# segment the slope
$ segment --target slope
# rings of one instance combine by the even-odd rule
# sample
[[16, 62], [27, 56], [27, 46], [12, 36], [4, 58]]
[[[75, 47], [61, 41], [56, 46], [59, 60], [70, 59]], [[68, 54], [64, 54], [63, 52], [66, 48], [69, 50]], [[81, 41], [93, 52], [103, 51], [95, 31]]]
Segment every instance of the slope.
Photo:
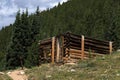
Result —
[[[38, 33], [34, 35], [34, 33], [34, 31], [29, 32], [31, 33], [29, 34], [33, 34], [32, 36], [25, 36], [24, 40], [26, 40], [26, 38], [31, 42], [33, 41], [33, 44], [26, 47], [25, 52], [26, 52], [25, 59], [27, 59], [24, 63], [29, 62], [30, 64], [30, 61], [28, 60], [35, 61], [31, 65], [36, 64], [36, 60], [33, 55], [34, 53], [32, 52], [36, 52], [35, 54], [37, 55], [38, 51], [37, 47], [33, 45], [38, 42], [38, 40], [50, 37], [64, 32], [69, 31], [73, 33], [80, 34], [78, 35], [83, 34], [83, 35], [99, 39], [113, 41], [116, 49], [120, 48], [120, 14], [120, 1], [118, 0], [104, 0], [106, 1], [100, 0], [68, 0], [68, 2], [61, 4], [63, 5], [59, 4], [58, 5], [51, 9], [47, 9], [46, 11], [39, 12], [39, 11], [35, 13], [28, 16], [27, 14], [27, 23], [23, 18], [24, 25], [23, 29], [20, 30], [24, 32], [24, 34], [28, 33], [29, 35], [28, 30], [24, 30], [25, 28], [29, 29], [30, 26], [31, 28], [31, 30], [35, 30], [34, 29], [36, 26], [36, 31], [37, 29], [39, 33]], [[0, 51], [0, 56], [4, 57], [5, 55], [3, 54], [7, 53], [7, 49], [5, 49], [9, 46], [9, 42], [13, 41], [15, 41], [10, 39], [11, 36], [16, 36], [12, 34], [8, 34], [10, 31], [10, 33], [14, 30], [9, 27], [4, 29], [8, 30], [7, 31], [6, 33], [2, 32], [5, 30], [1, 30], [0, 32], [0, 36], [5, 38], [0, 38], [0, 41], [2, 41], [0, 44], [0, 50], [3, 50], [2, 52]], [[32, 41], [32, 37], [36, 35], [36, 39]], [[24, 43], [23, 38], [24, 37], [20, 38], [22, 42], [20, 43]], [[15, 26], [19, 27], [18, 25], [23, 26], [23, 24], [18, 24]], [[24, 11], [21, 15], [24, 17], [25, 15]], [[15, 56], [13, 53], [15, 52], [11, 53], [9, 53], [13, 56]], [[29, 60], [28, 54], [29, 55], [31, 56]], [[23, 32], [18, 31], [20, 32], [16, 34], [18, 34]], [[4, 62], [3, 58], [0, 62], [2, 61]], [[13, 23], [13, 28], [15, 25]], [[6, 35], [8, 37], [5, 37], [5, 33]], [[24, 48], [24, 46], [20, 46], [23, 48]], [[15, 43], [14, 43], [15, 45], [17, 44]], [[28, 15], [27, 11], [26, 12]], [[17, 47], [12, 47], [15, 48]], [[18, 65], [20, 64], [15, 64]], [[28, 39], [29, 37], [30, 39]], [[28, 40], [27, 42], [29, 42]], [[20, 51], [19, 49], [18, 51]]]
[[54, 66], [50, 64], [44, 64], [39, 67], [34, 67], [31, 69], [27, 71], [28, 75], [29, 75], [29, 79], [41, 80], [45, 79], [46, 80], [62, 80], [60, 79], [65, 80], [119, 80], [120, 78], [120, 66], [119, 68], [120, 64], [119, 62], [120, 60], [120, 52], [118, 52], [116, 53], [111, 55], [107, 55], [102, 57], [97, 57], [93, 59], [81, 61], [78, 62], [80, 63], [73, 65], [69, 65], [67, 64], [59, 66], [54, 65]]

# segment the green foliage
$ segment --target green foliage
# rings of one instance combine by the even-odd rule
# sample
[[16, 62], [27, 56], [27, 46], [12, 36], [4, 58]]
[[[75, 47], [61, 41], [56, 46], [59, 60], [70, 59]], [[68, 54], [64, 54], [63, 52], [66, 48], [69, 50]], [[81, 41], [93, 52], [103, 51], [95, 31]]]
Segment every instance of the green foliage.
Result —
[[[27, 73], [29, 75], [28, 79], [43, 80], [119, 80], [120, 78], [120, 72], [119, 68], [120, 64], [119, 62], [120, 58], [120, 52], [110, 55], [108, 55], [102, 57], [100, 56], [90, 60], [79, 61], [81, 62], [77, 63], [75, 64], [77, 65], [69, 65], [67, 64], [59, 66], [53, 66], [49, 64], [43, 64], [39, 67], [35, 67], [28, 70]], [[104, 59], [102, 58], [104, 57]]]
[[39, 46], [37, 42], [34, 42], [31, 47], [28, 48], [29, 52], [28, 50], [28, 54], [25, 65], [26, 67], [30, 67], [39, 65]]
[[6, 74], [4, 75], [0, 75], [0, 80], [13, 80]]
[[[59, 5], [54, 7], [54, 8], [46, 10], [46, 11], [39, 12], [39, 7], [37, 7], [36, 13], [29, 15], [28, 14], [28, 10], [27, 10], [21, 14], [18, 12], [16, 16], [16, 19], [14, 24], [4, 28], [0, 31], [0, 55], [3, 56], [3, 54], [7, 54], [6, 55], [7, 66], [20, 66], [21, 64], [20, 59], [22, 58], [23, 65], [24, 64], [29, 64], [29, 66], [35, 65], [38, 64], [34, 62], [31, 64], [30, 62], [34, 56], [33, 57], [34, 51], [37, 57], [37, 53], [38, 49], [34, 49], [37, 48], [37, 42], [38, 40], [54, 36], [58, 34], [63, 33], [67, 31], [69, 31], [76, 34], [83, 35], [94, 38], [99, 39], [111, 41], [115, 42], [114, 43], [115, 49], [116, 49], [120, 48], [120, 1], [118, 0], [68, 0], [68, 2], [62, 4], [62, 6], [59, 2]], [[37, 59], [38, 58], [34, 59], [37, 60]], [[37, 34], [37, 38], [36, 36]]]
[[13, 26], [14, 26], [14, 29], [11, 42], [8, 48], [8, 51], [6, 57], [7, 64], [6, 65], [7, 68], [13, 68], [21, 66], [22, 67], [25, 63], [27, 56], [29, 57], [28, 50], [29, 50], [28, 47], [30, 47], [32, 44], [33, 43], [35, 42], [35, 37], [38, 33], [39, 29], [37, 22], [39, 22], [35, 20], [38, 18], [34, 17], [36, 18], [32, 18], [32, 20], [30, 20], [28, 15], [28, 11], [26, 9], [26, 13], [23, 12], [21, 15], [19, 10], [16, 17], [16, 20]]

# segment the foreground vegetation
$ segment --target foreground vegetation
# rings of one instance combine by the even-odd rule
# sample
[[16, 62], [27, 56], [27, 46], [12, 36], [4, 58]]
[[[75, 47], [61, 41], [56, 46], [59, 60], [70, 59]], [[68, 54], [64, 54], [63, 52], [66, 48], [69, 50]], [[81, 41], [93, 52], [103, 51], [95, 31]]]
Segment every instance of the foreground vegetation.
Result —
[[0, 80], [13, 80], [11, 78], [6, 75], [0, 75]]
[[38, 41], [42, 39], [57, 35], [57, 34], [64, 33], [67, 31], [69, 31], [76, 34], [83, 35], [94, 38], [99, 39], [105, 40], [112, 41], [114, 42], [114, 46], [117, 50], [118, 49], [120, 48], [120, 0], [68, 0], [66, 3], [60, 4], [51, 9], [48, 9], [45, 11], [40, 12], [39, 7], [37, 9], [35, 13], [30, 15], [28, 15], [28, 10], [25, 11], [21, 13], [20, 11], [17, 12], [16, 19], [14, 23], [9, 26], [6, 27], [1, 30], [0, 31], [0, 70], [11, 69], [22, 66], [30, 67], [38, 65], [38, 53], [40, 57]]
[[97, 57], [94, 59], [87, 60], [81, 61], [79, 61], [79, 63], [75, 65], [69, 65], [67, 64], [59, 66], [53, 65], [55, 66], [48, 64], [44, 64], [39, 67], [35, 67], [27, 71], [28, 76], [29, 74], [29, 79], [32, 80], [32, 79], [39, 80], [120, 80], [120, 52], [119, 53], [111, 54], [113, 55], [108, 55], [101, 57]]

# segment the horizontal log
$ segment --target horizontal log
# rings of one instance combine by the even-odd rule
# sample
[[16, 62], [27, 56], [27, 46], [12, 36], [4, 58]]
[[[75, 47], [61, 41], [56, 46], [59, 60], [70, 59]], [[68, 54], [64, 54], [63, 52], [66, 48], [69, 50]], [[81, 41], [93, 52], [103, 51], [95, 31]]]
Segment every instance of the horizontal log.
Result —
[[[109, 43], [108, 46], [100, 44], [101, 43], [97, 44], [96, 44], [89, 42], [88, 43], [86, 40], [85, 45], [89, 45], [93, 47], [96, 47], [104, 49], [109, 49]], [[65, 45], [78, 46], [80, 47], [81, 45], [81, 41], [71, 40], [69, 42], [65, 41], [64, 43]]]
[[77, 34], [70, 33], [70, 36], [74, 36], [79, 38], [80, 36], [81, 38], [81, 35], [77, 35]]
[[[96, 53], [103, 54], [109, 54], [109, 51], [101, 50], [90, 49]], [[71, 49], [81, 50], [82, 49], [77, 47], [71, 46], [68, 47]], [[89, 52], [91, 50], [88, 48], [84, 48], [86, 49], [84, 50]], [[67, 46], [66, 48], [68, 48]]]
[[90, 40], [86, 40], [85, 38], [85, 42], [91, 43], [97, 45], [109, 46], [109, 43], [107, 43], [97, 42]]
[[[106, 50], [102, 49], [93, 47], [85, 46], [85, 51], [89, 51], [90, 49], [98, 52], [99, 51], [100, 52], [104, 52], [102, 51], [106, 52], [109, 52], [109, 50]], [[71, 46], [65, 47], [67, 48], [76, 49], [77, 50], [81, 50], [81, 47], [73, 46], [69, 45]]]
[[81, 53], [81, 50], [71, 49], [66, 49], [66, 51], [73, 53]]
[[94, 38], [86, 37], [84, 38], [96, 41], [101, 42], [109, 43], [109, 41], [101, 40], [96, 39]]
[[50, 44], [46, 44], [48, 45], [40, 45], [40, 48], [49, 47], [53, 46]]
[[77, 56], [71, 55], [70, 58], [77, 59], [81, 59], [81, 56]]
[[40, 43], [41, 45], [48, 44], [52, 43], [52, 39], [48, 39], [40, 41]]
[[[67, 49], [65, 50], [70, 52], [70, 53], [82, 55], [80, 54], [81, 52], [81, 50], [71, 49]], [[91, 52], [90, 54], [95, 55], [102, 55], [104, 54], [95, 53]], [[86, 51], [83, 53], [88, 54], [90, 53]]]
[[82, 56], [80, 53], [70, 53], [70, 55]]
[[70, 63], [75, 63], [79, 61], [79, 59], [72, 59], [72, 58], [66, 62], [69, 64]]
[[[93, 52], [103, 54], [109, 54], [109, 51], [101, 50], [99, 50], [91, 49], [91, 52]], [[72, 47], [72, 49], [70, 45], [70, 47], [71, 49], [82, 50], [79, 48]], [[89, 53], [90, 49], [86, 49], [85, 47], [85, 51], [88, 51]]]
[[[76, 56], [72, 55], [71, 54], [70, 59], [82, 59], [82, 57], [80, 56]], [[88, 59], [88, 57], [84, 57], [84, 59]]]
[[87, 38], [85, 36], [85, 41], [94, 42], [92, 43], [100, 44], [98, 43], [105, 45], [109, 45], [109, 41], [95, 40], [97, 39]]
[[85, 52], [85, 55], [91, 55], [100, 56], [104, 56], [104, 54], [94, 53]]
[[67, 40], [64, 40], [65, 43], [70, 42], [81, 43], [81, 40], [77, 40], [69, 38], [71, 39]]
[[72, 35], [68, 36], [66, 36], [65, 35], [64, 40], [74, 39], [72, 40], [81, 40], [81, 37], [71, 36]]
[[73, 46], [76, 47], [81, 48], [81, 45], [79, 44], [70, 43], [63, 46], [66, 47]]
[[[94, 57], [95, 56], [103, 56], [104, 54], [92, 53], [86, 52], [85, 50], [85, 55], [83, 56], [87, 57], [91, 56], [90, 55]], [[70, 55], [79, 56], [83, 55], [80, 53], [74, 53], [70, 51]]]
[[64, 36], [65, 38], [70, 37], [77, 39], [80, 39], [81, 37], [81, 36], [73, 34], [65, 34]]
[[69, 48], [79, 50], [81, 50], [81, 48], [74, 46], [64, 46], [64, 48]]
[[93, 47], [102, 49], [107, 50], [109, 50], [109, 46], [97, 45], [92, 43], [86, 42], [85, 41], [85, 46]]
[[81, 36], [79, 37], [74, 35], [70, 35], [70, 38], [73, 39], [77, 40], [81, 40]]
[[98, 51], [96, 50], [100, 51], [98, 50], [103, 51], [109, 51], [109, 49], [106, 49], [97, 47], [93, 46], [95, 47], [89, 45], [85, 45], [85, 47], [83, 48], [90, 50], [94, 50]]
[[[90, 43], [90, 44], [85, 43], [85, 49], [91, 49], [96, 50], [109, 51], [109, 47], [102, 46], [96, 45]], [[71, 47], [70, 48], [72, 47], [74, 49], [81, 49], [81, 43], [80, 45], [78, 44], [69, 43], [69, 44], [63, 46], [65, 47], [69, 47], [67, 48]]]

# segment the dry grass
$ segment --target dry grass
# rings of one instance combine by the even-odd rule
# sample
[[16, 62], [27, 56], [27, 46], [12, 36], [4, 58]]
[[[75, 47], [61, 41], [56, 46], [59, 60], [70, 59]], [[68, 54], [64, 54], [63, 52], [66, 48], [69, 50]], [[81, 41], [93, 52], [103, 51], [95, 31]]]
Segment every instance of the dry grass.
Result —
[[78, 61], [80, 62], [76, 65], [67, 65], [55, 66], [48, 64], [44, 64], [39, 67], [35, 67], [27, 71], [27, 73], [29, 76], [29, 80], [34, 80], [32, 79], [37, 80], [120, 80], [120, 53], [115, 53], [111, 55], [107, 55], [102, 57], [96, 57], [95, 59], [91, 59], [82, 61]]
[[0, 75], [0, 80], [13, 80], [11, 78], [6, 75]]

